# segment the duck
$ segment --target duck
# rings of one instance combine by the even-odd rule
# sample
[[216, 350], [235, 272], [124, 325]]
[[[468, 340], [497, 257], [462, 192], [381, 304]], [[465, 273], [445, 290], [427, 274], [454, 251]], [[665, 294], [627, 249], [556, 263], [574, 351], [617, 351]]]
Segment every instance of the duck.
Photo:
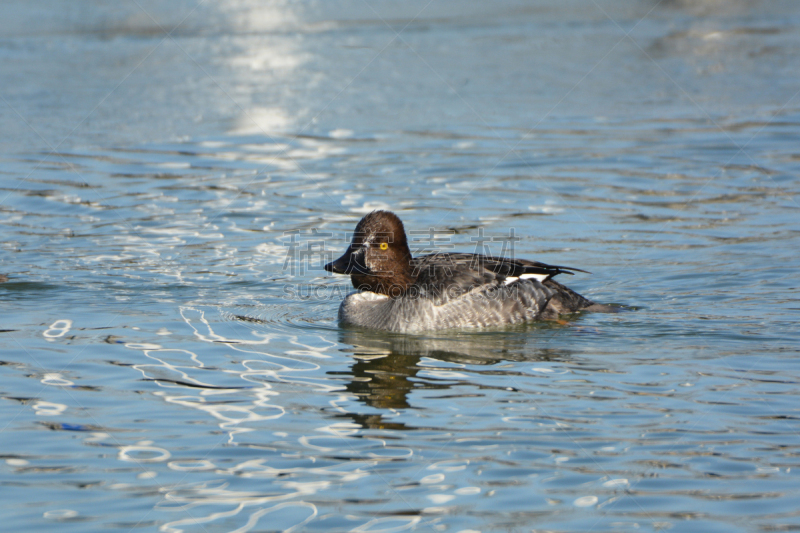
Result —
[[364, 216], [357, 224], [350, 244], [342, 256], [324, 266], [324, 270], [336, 274], [349, 275], [355, 291], [346, 296], [339, 307], [338, 318], [341, 324], [400, 333], [413, 333], [442, 330], [499, 327], [541, 320], [558, 320], [560, 315], [586, 311], [614, 312], [610, 306], [596, 303], [554, 280], [557, 275], [589, 272], [578, 268], [550, 265], [535, 261], [466, 253], [441, 253], [412, 257], [403, 223], [397, 215], [388, 210], [376, 210]]

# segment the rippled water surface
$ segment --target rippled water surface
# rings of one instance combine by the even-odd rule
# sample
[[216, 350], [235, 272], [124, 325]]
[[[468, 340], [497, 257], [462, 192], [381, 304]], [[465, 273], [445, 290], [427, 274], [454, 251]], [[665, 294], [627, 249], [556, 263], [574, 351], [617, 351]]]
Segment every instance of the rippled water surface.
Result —
[[[116, 2], [31, 0], [0, 4], [0, 222], [2, 229], [0, 300], [0, 384], [3, 527], [11, 531], [463, 531], [790, 531], [800, 529], [800, 335], [798, 331], [800, 132], [800, 5], [793, 1], [475, 2]], [[624, 304], [631, 310], [497, 330], [392, 335], [339, 327], [335, 313], [350, 281], [323, 272], [319, 265], [342, 251], [359, 217], [377, 207], [398, 212], [417, 247], [472, 252], [481, 244], [497, 255], [513, 230], [515, 255], [590, 270], [562, 281], [597, 302]]]

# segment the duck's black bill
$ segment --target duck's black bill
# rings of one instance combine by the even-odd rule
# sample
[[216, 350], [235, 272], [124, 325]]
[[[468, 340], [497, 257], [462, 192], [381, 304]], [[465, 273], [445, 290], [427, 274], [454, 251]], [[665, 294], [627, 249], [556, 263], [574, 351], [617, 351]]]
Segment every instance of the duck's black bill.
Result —
[[368, 269], [363, 264], [363, 254], [355, 253], [349, 248], [341, 257], [334, 261], [323, 266], [326, 271], [341, 274], [364, 273], [368, 273]]
[[352, 267], [349, 264], [347, 253], [338, 259], [325, 265], [324, 268], [326, 271], [341, 274], [348, 274], [352, 271]]

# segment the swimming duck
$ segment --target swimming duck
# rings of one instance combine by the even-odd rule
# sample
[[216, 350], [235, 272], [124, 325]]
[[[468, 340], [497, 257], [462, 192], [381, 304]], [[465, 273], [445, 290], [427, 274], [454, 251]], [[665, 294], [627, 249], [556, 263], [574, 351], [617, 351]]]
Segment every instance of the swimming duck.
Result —
[[348, 295], [341, 303], [338, 315], [340, 322], [367, 328], [397, 332], [418, 332], [444, 329], [501, 326], [546, 319], [557, 319], [559, 315], [583, 310], [610, 311], [611, 307], [595, 303], [552, 279], [555, 275], [586, 271], [577, 268], [549, 265], [535, 261], [462, 253], [438, 253], [412, 258], [403, 224], [395, 214], [389, 211], [378, 210], [365, 215], [357, 225], [350, 245], [342, 256], [324, 267], [326, 271], [348, 275], [357, 291]]

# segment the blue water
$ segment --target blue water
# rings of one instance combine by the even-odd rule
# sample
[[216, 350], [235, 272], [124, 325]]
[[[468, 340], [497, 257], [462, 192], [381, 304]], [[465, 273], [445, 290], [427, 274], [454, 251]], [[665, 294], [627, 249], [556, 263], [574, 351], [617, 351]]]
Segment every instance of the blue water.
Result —
[[[800, 5], [793, 1], [479, 2], [109, 2], [28, 0], [0, 4], [0, 222], [2, 229], [0, 281], [0, 445], [3, 528], [12, 531], [463, 531], [790, 531], [800, 528], [800, 335], [797, 331], [800, 223]], [[597, 302], [622, 304], [630, 310], [497, 330], [394, 335], [338, 327], [335, 311], [350, 282], [322, 271], [321, 264], [342, 252], [358, 218], [375, 208], [391, 208], [404, 220], [414, 248], [503, 253], [591, 270], [561, 281]]]

